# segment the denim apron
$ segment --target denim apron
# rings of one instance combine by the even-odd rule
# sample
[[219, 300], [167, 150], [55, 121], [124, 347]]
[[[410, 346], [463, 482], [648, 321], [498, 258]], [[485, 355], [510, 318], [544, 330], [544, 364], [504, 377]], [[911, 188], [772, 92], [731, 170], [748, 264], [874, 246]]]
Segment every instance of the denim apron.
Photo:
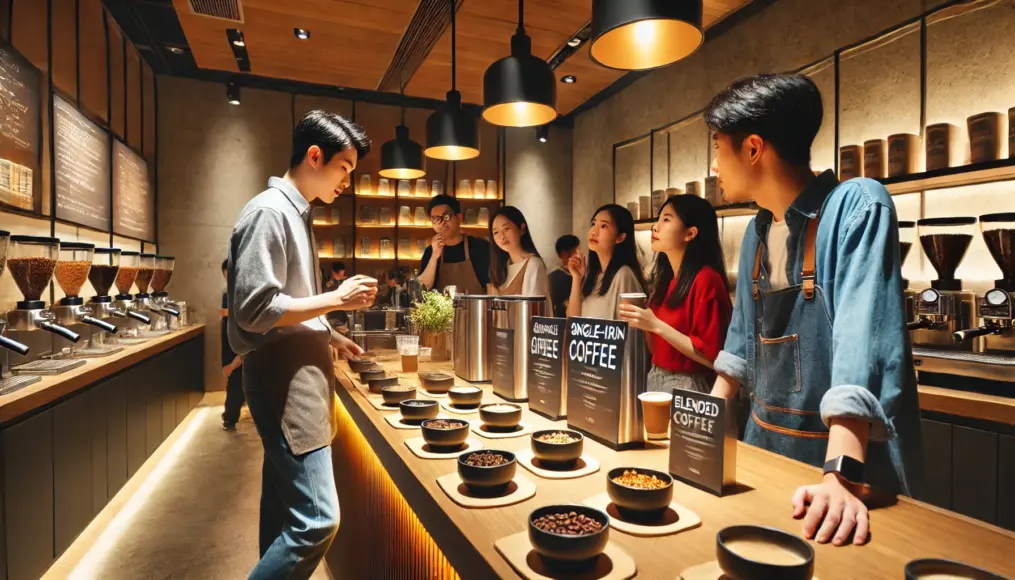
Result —
[[753, 292], [756, 308], [752, 367], [754, 388], [751, 393], [751, 411], [744, 442], [818, 467], [824, 463], [829, 433], [820, 416], [820, 403], [831, 382], [832, 356], [832, 328], [824, 293], [816, 284], [815, 265], [815, 248], [820, 215], [808, 220], [803, 238], [803, 254], [802, 283], [780, 290], [771, 290], [763, 261], [763, 244], [759, 244], [752, 276]]

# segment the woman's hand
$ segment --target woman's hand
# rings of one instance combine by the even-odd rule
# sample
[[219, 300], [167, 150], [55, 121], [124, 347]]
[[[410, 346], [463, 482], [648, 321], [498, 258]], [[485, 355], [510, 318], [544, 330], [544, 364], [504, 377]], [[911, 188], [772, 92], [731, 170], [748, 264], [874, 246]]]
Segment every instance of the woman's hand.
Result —
[[568, 260], [568, 269], [571, 276], [580, 280], [584, 279], [587, 269], [586, 261], [583, 255], [579, 252], [577, 252]]
[[333, 359], [337, 360], [340, 358], [350, 359], [356, 357], [364, 352], [360, 346], [350, 339], [339, 334], [334, 336], [330, 342], [333, 352]]
[[621, 320], [628, 323], [631, 327], [655, 334], [659, 334], [661, 322], [652, 310], [640, 308], [636, 306], [628, 304], [621, 304], [619, 307], [619, 316]]
[[336, 308], [340, 310], [355, 310], [368, 307], [373, 304], [378, 291], [376, 279], [367, 276], [359, 275], [351, 277], [344, 281], [334, 293], [336, 298]]

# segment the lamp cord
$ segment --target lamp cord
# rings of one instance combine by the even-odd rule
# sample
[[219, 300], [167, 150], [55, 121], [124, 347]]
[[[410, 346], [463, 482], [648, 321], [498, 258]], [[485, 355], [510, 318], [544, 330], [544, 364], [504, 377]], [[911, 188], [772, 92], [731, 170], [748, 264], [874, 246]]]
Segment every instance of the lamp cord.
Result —
[[456, 90], [456, 23], [455, 6], [456, 0], [450, 0], [451, 12], [451, 22], [452, 36], [451, 40], [452, 56], [451, 70], [452, 82], [452, 91]]
[[519, 0], [518, 7], [519, 5], [518, 26], [518, 30], [520, 33], [524, 33], [524, 0]]

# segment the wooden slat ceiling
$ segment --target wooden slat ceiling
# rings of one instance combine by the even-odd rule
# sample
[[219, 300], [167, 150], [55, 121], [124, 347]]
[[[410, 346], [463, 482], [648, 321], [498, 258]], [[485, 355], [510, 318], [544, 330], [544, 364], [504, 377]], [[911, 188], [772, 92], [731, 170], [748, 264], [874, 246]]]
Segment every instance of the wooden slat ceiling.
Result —
[[[321, 84], [375, 90], [392, 60], [400, 40], [420, 0], [242, 0], [244, 23], [235, 23], [191, 14], [187, 0], [173, 0], [182, 26], [199, 68], [237, 71], [236, 62], [226, 40], [225, 28], [237, 28], [243, 31], [253, 74]], [[483, 74], [488, 65], [510, 53], [510, 39], [516, 30], [517, 2], [510, 0], [464, 0], [458, 14], [457, 86], [465, 102], [482, 103]], [[592, 0], [530, 0], [526, 3], [525, 27], [537, 57], [548, 59], [590, 20]], [[557, 68], [558, 79], [572, 73], [579, 81], [574, 84], [558, 84], [558, 110], [565, 115], [625, 74], [598, 66], [589, 59], [586, 45]], [[443, 99], [450, 86], [450, 26], [404, 89], [407, 95]], [[751, 0], [705, 0], [705, 27], [746, 4]], [[298, 41], [292, 33], [295, 27], [311, 30], [309, 41]]]

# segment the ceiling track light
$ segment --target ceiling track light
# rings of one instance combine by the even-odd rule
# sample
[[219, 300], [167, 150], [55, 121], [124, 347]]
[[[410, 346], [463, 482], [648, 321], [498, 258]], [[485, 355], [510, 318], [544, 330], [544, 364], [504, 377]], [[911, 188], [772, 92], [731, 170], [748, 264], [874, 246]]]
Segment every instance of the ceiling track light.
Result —
[[234, 105], [239, 105], [241, 101], [240, 100], [240, 88], [235, 81], [228, 81], [226, 87], [226, 93], [229, 104]]
[[565, 75], [565, 76], [561, 78], [561, 82], [567, 84], [573, 84], [577, 82], [577, 80], [576, 76], [572, 75]]
[[592, 33], [590, 56], [593, 61], [607, 68], [622, 70], [647, 70], [669, 65], [687, 57], [696, 51], [703, 41], [703, 0], [593, 0]]
[[[395, 138], [384, 143], [381, 148], [381, 167], [379, 173], [381, 177], [393, 179], [417, 179], [426, 176], [425, 159], [422, 146], [411, 140], [409, 130], [405, 123], [405, 108], [403, 103], [401, 111], [401, 124], [395, 128]], [[404, 99], [404, 84], [401, 93]]]
[[310, 31], [305, 29], [299, 28], [294, 28], [294, 34], [298, 40], [306, 40], [310, 38]]
[[428, 118], [426, 127], [427, 147], [424, 154], [431, 158], [450, 161], [462, 161], [480, 156], [480, 139], [477, 121], [472, 115], [463, 109], [461, 103], [461, 95], [456, 89], [456, 21], [455, 8], [456, 0], [449, 0], [451, 11], [451, 36], [452, 52], [451, 75], [451, 89], [447, 94], [444, 108], [435, 112]]
[[495, 125], [511, 127], [527, 127], [547, 124], [557, 118], [556, 103], [556, 81], [554, 72], [547, 62], [532, 55], [530, 38], [526, 35], [524, 27], [524, 0], [519, 0], [519, 12], [517, 33], [511, 39], [511, 55], [493, 63], [484, 73], [484, 119]]
[[544, 125], [536, 127], [536, 134], [537, 138], [540, 143], [544, 143], [548, 142], [549, 134], [549, 125]]

